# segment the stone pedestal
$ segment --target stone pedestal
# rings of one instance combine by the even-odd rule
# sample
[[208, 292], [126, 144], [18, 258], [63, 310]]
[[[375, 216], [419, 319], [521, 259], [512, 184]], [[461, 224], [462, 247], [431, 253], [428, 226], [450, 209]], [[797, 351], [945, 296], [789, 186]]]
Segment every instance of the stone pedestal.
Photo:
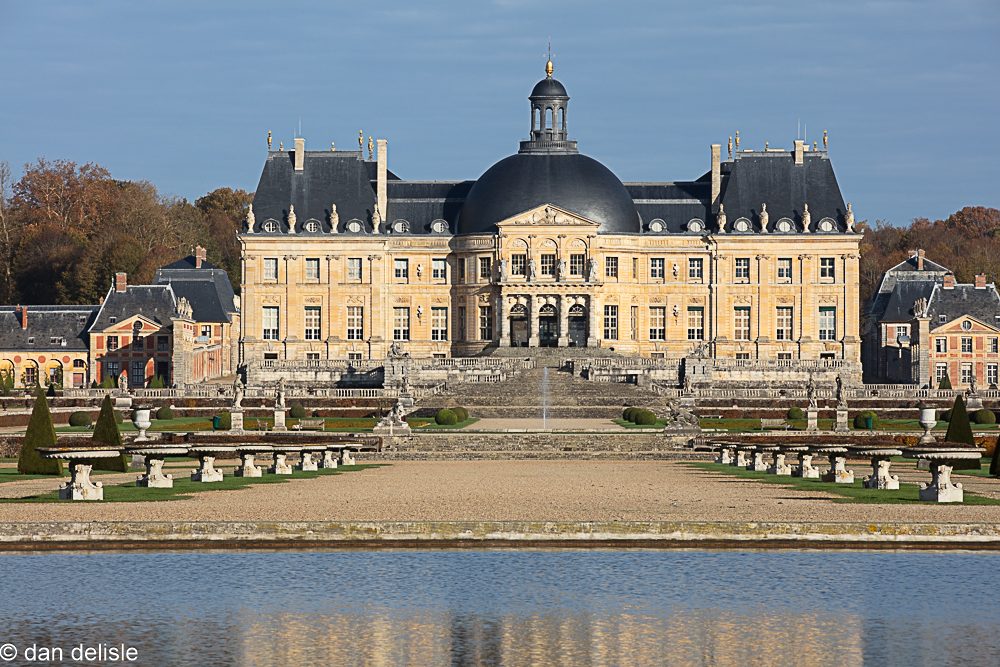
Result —
[[920, 500], [946, 503], [951, 502], [964, 502], [964, 491], [961, 483], [952, 483], [950, 477], [953, 467], [947, 463], [938, 461], [931, 461], [930, 466], [932, 481], [929, 485], [921, 482], [919, 493]]
[[921, 409], [919, 422], [924, 431], [918, 440], [918, 445], [923, 446], [936, 444], [936, 438], [930, 433], [937, 422], [936, 409], [931, 407]]
[[304, 451], [300, 455], [300, 459], [297, 467], [299, 470], [304, 472], [309, 471], [318, 471], [318, 464], [314, 457], [314, 452]]
[[981, 396], [977, 392], [968, 394], [966, 398], [966, 407], [969, 412], [973, 412], [983, 408], [984, 406]]
[[59, 490], [59, 498], [63, 500], [83, 500], [87, 501], [98, 500], [103, 500], [103, 484], [99, 482], [91, 482], [90, 477], [93, 466], [92, 464], [78, 463], [70, 463], [71, 478]]
[[242, 452], [239, 453], [240, 463], [235, 469], [233, 474], [237, 477], [262, 477], [262, 470], [260, 466], [255, 465], [255, 454]]
[[293, 471], [292, 466], [287, 463], [287, 454], [275, 452], [273, 456], [273, 464], [269, 468], [269, 473], [280, 475], [291, 475]]
[[231, 432], [238, 433], [244, 432], [244, 414], [242, 410], [235, 410], [231, 412]]
[[822, 475], [821, 480], [825, 482], [831, 482], [845, 484], [854, 484], [854, 472], [846, 469], [846, 457], [841, 454], [830, 454], [828, 458], [831, 466], [829, 470]]
[[331, 450], [325, 450], [323, 453], [319, 466], [322, 469], [334, 469], [338, 467], [337, 453]]
[[219, 482], [223, 480], [223, 472], [214, 467], [215, 456], [204, 454], [198, 454], [199, 462], [199, 467], [191, 472], [191, 481], [207, 483], [214, 482]]
[[835, 432], [849, 432], [848, 409], [838, 407], [836, 411], [836, 417]]
[[776, 452], [773, 455], [772, 465], [768, 468], [767, 472], [777, 475], [788, 476], [792, 474], [791, 466], [785, 463], [786, 456], [784, 453]]
[[136, 483], [136, 487], [157, 488], [173, 488], [173, 483], [172, 475], [163, 473], [163, 466], [165, 462], [163, 458], [152, 456], [144, 457], [145, 474], [137, 478]]
[[715, 460], [715, 463], [722, 464], [732, 464], [733, 460], [733, 449], [730, 447], [720, 447], [719, 450], [718, 455]]
[[818, 430], [818, 410], [814, 408], [808, 408], [806, 412], [807, 420], [807, 425], [806, 430], [809, 431], [813, 431], [813, 432]]
[[340, 456], [340, 465], [346, 466], [347, 465], [356, 465], [356, 460], [351, 454], [350, 450], [346, 449], [342, 449]]
[[274, 409], [274, 420], [273, 431], [280, 432], [288, 431], [287, 430], [285, 418], [286, 417], [284, 409]]
[[890, 475], [890, 467], [891, 463], [889, 459], [876, 458], [872, 457], [872, 466], [873, 474], [863, 478], [863, 486], [870, 489], [889, 490], [899, 490], [899, 481], [898, 476]]
[[813, 454], [807, 453], [799, 453], [798, 458], [798, 465], [792, 471], [792, 476], [799, 477], [806, 479], [820, 479], [820, 470], [812, 465]]
[[132, 454], [130, 464], [129, 466], [130, 470], [142, 470], [146, 469], [145, 460], [143, 456], [138, 454]]
[[735, 460], [731, 463], [737, 467], [749, 468], [750, 463], [747, 455], [749, 452], [743, 449], [737, 449]]
[[762, 457], [764, 456], [763, 452], [758, 451], [754, 451], [750, 462], [747, 466], [747, 469], [756, 472], [765, 472], [768, 470], [768, 466]]

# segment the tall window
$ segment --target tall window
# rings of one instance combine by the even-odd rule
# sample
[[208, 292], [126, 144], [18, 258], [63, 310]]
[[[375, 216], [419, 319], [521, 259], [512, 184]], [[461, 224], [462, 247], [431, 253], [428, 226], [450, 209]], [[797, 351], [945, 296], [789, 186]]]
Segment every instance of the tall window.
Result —
[[662, 341], [666, 339], [665, 333], [666, 317], [666, 306], [650, 306], [649, 340]]
[[158, 335], [157, 338], [157, 351], [164, 352], [169, 350], [169, 337], [165, 335]]
[[740, 257], [735, 259], [734, 272], [735, 282], [742, 283], [750, 283], [750, 258], [746, 257]]
[[990, 337], [988, 343], [988, 351], [995, 354], [998, 353], [998, 337]]
[[654, 280], [662, 280], [665, 276], [665, 257], [650, 258], [650, 278]]
[[750, 323], [751, 311], [750, 307], [744, 306], [734, 308], [734, 339], [740, 341], [746, 341], [750, 340]]
[[513, 254], [511, 257], [511, 275], [516, 276], [526, 276], [527, 254]]
[[394, 275], [395, 279], [400, 280], [408, 281], [409, 273], [409, 263], [408, 259], [394, 259]]
[[305, 279], [309, 282], [318, 282], [320, 279], [320, 262], [319, 258], [305, 258]]
[[456, 330], [456, 336], [458, 340], [466, 340], [466, 321], [467, 312], [465, 306], [459, 306], [457, 313]]
[[571, 254], [569, 264], [569, 273], [573, 276], [583, 276], [585, 272], [585, 254]]
[[491, 273], [492, 265], [490, 257], [479, 257], [478, 261], [479, 265], [479, 279], [488, 281], [492, 278]]
[[946, 353], [948, 349], [947, 341], [947, 337], [936, 337], [935, 340], [935, 353]]
[[777, 281], [780, 283], [792, 283], [792, 258], [779, 258], [777, 261]]
[[361, 282], [362, 278], [362, 258], [348, 258], [348, 280]]
[[704, 340], [705, 336], [704, 327], [704, 309], [701, 307], [689, 307], [687, 312], [688, 316], [687, 337], [688, 340]]
[[131, 372], [129, 378], [129, 385], [135, 387], [142, 387], [145, 382], [145, 361], [139, 360], [133, 360], [131, 366]]
[[274, 306], [266, 306], [262, 308], [262, 338], [265, 340], [279, 340], [279, 308]]
[[118, 349], [119, 345], [119, 339], [117, 335], [112, 336], [107, 336], [107, 347], [108, 351], [114, 351]]
[[363, 324], [363, 306], [347, 306], [347, 340], [363, 340], [364, 331]]
[[466, 258], [459, 258], [456, 263], [456, 268], [458, 272], [458, 276], [457, 281], [460, 283], [465, 283], [467, 273], [466, 262]]
[[306, 306], [304, 314], [304, 336], [305, 340], [320, 340], [321, 336], [321, 308], [318, 306]]
[[491, 340], [493, 333], [493, 323], [492, 306], [479, 306], [479, 336], [480, 340]]
[[604, 305], [604, 339], [611, 340], [618, 340], [618, 305]]
[[618, 278], [619, 265], [617, 256], [609, 256], [605, 258], [605, 276], [608, 278]]
[[443, 281], [447, 280], [447, 263], [445, 258], [432, 258], [432, 279], [436, 281]]
[[638, 306], [631, 306], [630, 320], [631, 330], [631, 340], [638, 340]]
[[434, 341], [444, 341], [448, 340], [448, 309], [445, 307], [431, 307], [431, 339]]
[[973, 363], [962, 363], [960, 367], [960, 383], [966, 385], [971, 384], [973, 376]]
[[819, 307], [819, 339], [822, 341], [831, 341], [836, 340], [836, 307]]
[[822, 257], [820, 260], [820, 280], [826, 282], [835, 282], [835, 258], [829, 257]]
[[988, 363], [986, 366], [986, 382], [988, 386], [994, 386], [998, 384], [998, 363]]
[[961, 337], [961, 353], [969, 353], [973, 352], [973, 341], [972, 337]]
[[393, 307], [394, 319], [393, 340], [400, 341], [405, 341], [410, 340], [410, 309], [407, 307]]
[[548, 253], [540, 255], [540, 273], [541, 275], [550, 277], [555, 276], [556, 268], [556, 255]]
[[793, 328], [793, 307], [780, 306], [776, 308], [776, 340], [792, 340]]
[[690, 281], [698, 282], [702, 282], [704, 274], [703, 265], [703, 258], [689, 258], [688, 263], [688, 277]]
[[935, 364], [935, 378], [937, 383], [940, 383], [943, 379], [949, 375], [948, 370], [948, 364], [944, 362], [940, 362]]
[[[120, 366], [118, 361], [108, 361], [106, 367], [107, 372], [106, 377], [114, 378], [115, 380], [120, 373]], [[37, 369], [28, 366], [25, 371], [27, 376], [28, 371], [33, 371], [37, 374]], [[27, 384], [37, 384], [37, 376], [36, 374], [34, 382], [28, 380]]]
[[266, 281], [277, 281], [278, 277], [278, 258], [263, 258], [263, 279]]

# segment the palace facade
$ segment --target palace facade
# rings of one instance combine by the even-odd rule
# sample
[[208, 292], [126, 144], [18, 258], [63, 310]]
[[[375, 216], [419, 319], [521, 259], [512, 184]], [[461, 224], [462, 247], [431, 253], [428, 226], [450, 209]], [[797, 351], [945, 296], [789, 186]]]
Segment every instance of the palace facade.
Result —
[[744, 150], [730, 139], [726, 160], [719, 145], [711, 145], [709, 171], [692, 181], [624, 183], [600, 162], [582, 154], [568, 134], [569, 96], [548, 62], [546, 75], [529, 94], [530, 132], [515, 154], [498, 161], [474, 182], [405, 181], [388, 169], [386, 140], [368, 141], [368, 159], [359, 136], [359, 150], [306, 151], [304, 138], [296, 138], [292, 150], [269, 150], [243, 234], [242, 360], [250, 366], [280, 362], [324, 363], [385, 358], [394, 342], [414, 357], [473, 356], [503, 348], [572, 347], [644, 357], [680, 358], [695, 355], [736, 360], [782, 362], [842, 360], [859, 369], [858, 242], [852, 208], [844, 202], [826, 149], [795, 140], [793, 149]]

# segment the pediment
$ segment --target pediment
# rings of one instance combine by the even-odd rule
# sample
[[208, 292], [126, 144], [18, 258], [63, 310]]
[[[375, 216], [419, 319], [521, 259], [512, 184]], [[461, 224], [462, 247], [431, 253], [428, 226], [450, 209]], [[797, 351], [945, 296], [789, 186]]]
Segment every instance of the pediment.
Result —
[[[137, 330], [144, 334], [147, 333], [160, 330], [162, 326], [153, 320], [141, 315], [134, 315], [110, 325], [99, 332], [111, 334], [127, 334]], [[141, 323], [141, 328], [137, 329], [135, 326], [136, 322]]]
[[543, 204], [517, 214], [497, 223], [498, 228], [530, 226], [592, 228], [595, 232], [600, 225], [596, 222], [578, 214], [552, 204]]
[[[932, 333], [939, 334], [951, 334], [992, 333], [1000, 331], [996, 325], [992, 325], [979, 319], [969, 315], [963, 315], [944, 323], [943, 323], [931, 330]], [[967, 321], [971, 323], [971, 329], [963, 329], [963, 323]]]

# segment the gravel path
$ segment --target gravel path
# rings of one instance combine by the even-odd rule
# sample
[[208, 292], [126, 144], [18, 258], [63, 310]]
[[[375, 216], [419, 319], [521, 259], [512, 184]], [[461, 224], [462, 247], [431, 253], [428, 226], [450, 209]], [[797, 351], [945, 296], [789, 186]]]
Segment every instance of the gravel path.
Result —
[[[530, 521], [643, 520], [830, 521], [1000, 522], [1000, 506], [892, 505], [836, 504], [828, 501], [829, 495], [818, 491], [800, 491], [719, 474], [695, 470], [674, 461], [513, 461], [407, 461], [352, 473], [230, 491], [201, 493], [189, 500], [144, 503], [0, 504], [0, 521], [91, 520], [272, 521], [321, 520], [517, 520]], [[0, 493], [19, 495], [53, 489], [54, 479], [0, 484]], [[961, 477], [976, 487], [1000, 489], [998, 481]], [[134, 473], [103, 477], [104, 481], [134, 479]], [[915, 478], [928, 479], [930, 474], [920, 471]]]

